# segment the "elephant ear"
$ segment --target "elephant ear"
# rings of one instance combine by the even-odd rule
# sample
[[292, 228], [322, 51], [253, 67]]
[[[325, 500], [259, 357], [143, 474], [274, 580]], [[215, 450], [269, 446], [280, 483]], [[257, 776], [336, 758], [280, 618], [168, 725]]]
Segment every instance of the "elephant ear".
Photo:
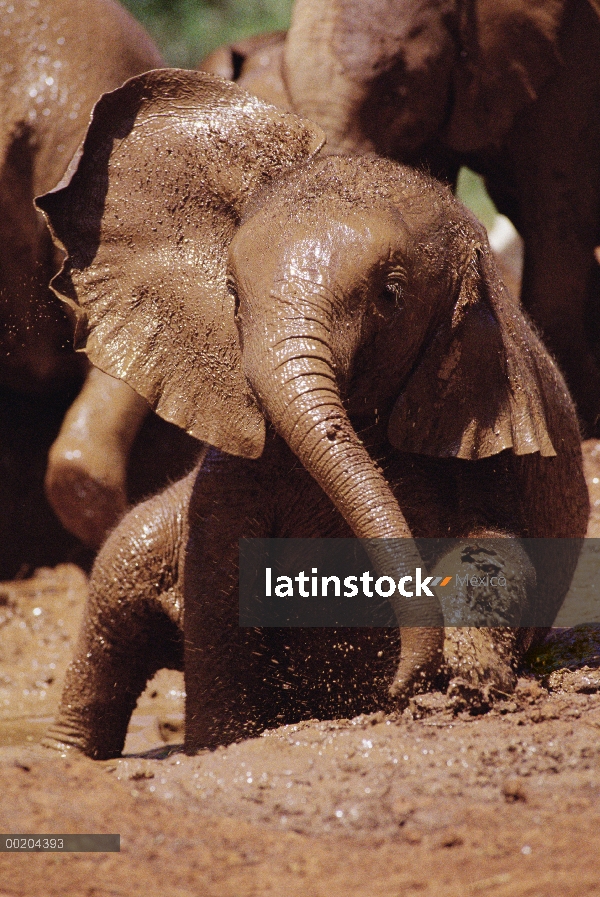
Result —
[[446, 140], [452, 148], [460, 152], [474, 152], [489, 146], [498, 145], [511, 127], [515, 116], [529, 103], [537, 98], [538, 91], [561, 62], [558, 51], [559, 35], [567, 0], [476, 0], [461, 4], [459, 19], [459, 40], [461, 49], [454, 71], [454, 103], [446, 134]]
[[549, 432], [546, 408], [552, 400], [556, 377], [549, 374], [547, 354], [498, 277], [489, 250], [478, 247], [475, 251], [463, 277], [451, 320], [440, 325], [416, 365], [394, 407], [388, 426], [389, 441], [402, 451], [432, 456], [480, 459], [510, 448], [518, 455], [538, 452], [546, 457], [556, 455]]
[[243, 374], [233, 298], [226, 288], [227, 249], [248, 200], [267, 184], [315, 155], [325, 140], [318, 127], [268, 105], [224, 81], [205, 73], [158, 69], [135, 78], [98, 100], [82, 149], [61, 184], [36, 202], [46, 215], [56, 241], [68, 254], [62, 270], [53, 280], [53, 289], [75, 312], [75, 346], [85, 350], [94, 365], [131, 385], [160, 415], [200, 439], [233, 454], [258, 458], [264, 445], [264, 421]]

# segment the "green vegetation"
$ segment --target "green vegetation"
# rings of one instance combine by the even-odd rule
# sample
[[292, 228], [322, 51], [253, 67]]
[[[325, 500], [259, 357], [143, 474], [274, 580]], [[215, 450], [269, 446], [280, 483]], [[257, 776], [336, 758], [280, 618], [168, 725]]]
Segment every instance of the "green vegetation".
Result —
[[218, 46], [250, 35], [273, 30], [286, 29], [289, 24], [292, 0], [121, 0], [131, 13], [145, 26], [160, 48], [169, 65], [180, 67], [195, 68], [202, 58]]
[[483, 179], [468, 168], [462, 168], [459, 174], [456, 193], [461, 200], [479, 219], [489, 231], [494, 223], [497, 211], [485, 188]]
[[553, 630], [546, 640], [541, 646], [531, 650], [525, 658], [525, 665], [528, 670], [539, 676], [543, 676], [560, 669], [578, 669], [585, 665], [596, 667], [600, 659], [600, 625], [595, 623], [588, 623], [569, 628]]

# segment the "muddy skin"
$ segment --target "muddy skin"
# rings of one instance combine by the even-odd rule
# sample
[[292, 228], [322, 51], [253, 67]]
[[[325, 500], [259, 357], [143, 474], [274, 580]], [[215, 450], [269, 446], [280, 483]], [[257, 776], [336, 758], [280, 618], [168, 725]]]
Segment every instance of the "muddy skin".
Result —
[[[0, 51], [0, 387], [2, 391], [2, 436], [0, 448], [4, 486], [0, 498], [0, 516], [11, 529], [11, 547], [5, 538], [0, 549], [0, 576], [15, 576], [23, 566], [84, 557], [82, 546], [53, 519], [51, 506], [64, 526], [87, 546], [97, 548], [129, 504], [132, 495], [145, 496], [188, 470], [191, 464], [172, 463], [170, 472], [157, 466], [141, 490], [138, 483], [126, 481], [131, 446], [148, 411], [142, 399], [97, 370], [86, 379], [88, 367], [84, 357], [73, 352], [73, 323], [47, 284], [63, 262], [64, 253], [54, 246], [42, 216], [33, 206], [34, 197], [57, 185], [84, 135], [94, 103], [103, 92], [114, 89], [131, 76], [164, 64], [152, 41], [123, 8], [109, 0], [44, 0], [43, 4], [0, 2], [0, 27], [5, 38]], [[85, 385], [62, 430], [59, 424], [85, 379]], [[51, 450], [44, 498], [44, 470], [51, 441], [59, 436]], [[165, 440], [167, 432], [159, 428], [158, 443]], [[171, 454], [177, 455], [179, 436], [172, 445]], [[155, 450], [151, 441], [145, 448], [151, 458]], [[30, 440], [23, 443], [25, 429]]]
[[[90, 886], [102, 897], [121, 891], [131, 897], [176, 891], [185, 897], [274, 893], [342, 897], [348, 894], [394, 896], [404, 893], [525, 897], [534, 893], [594, 894], [599, 873], [600, 769], [595, 733], [600, 723], [600, 642], [597, 627], [555, 632], [520, 671], [517, 688], [510, 698], [474, 712], [464, 693], [419, 695], [401, 718], [381, 712], [348, 720], [309, 721], [268, 731], [265, 736], [187, 758], [183, 753], [183, 675], [164, 670], [150, 683], [133, 715], [122, 759], [98, 763], [37, 748], [47, 718], [55, 712], [86, 595], [86, 580], [74, 566], [40, 571], [34, 579], [1, 585], [0, 619], [3, 649], [0, 659], [0, 769], [4, 797], [0, 809], [0, 828], [5, 832], [121, 832], [121, 854], [38, 854], [34, 859], [0, 854], [0, 874], [14, 897], [80, 895]], [[593, 501], [599, 497], [600, 444], [584, 443], [585, 473]], [[588, 535], [600, 537], [597, 507], [593, 506]]]
[[[141, 424], [149, 412], [148, 404], [126, 385], [93, 368], [89, 372], [83, 388], [65, 416], [60, 433], [50, 450], [45, 485], [46, 494], [66, 529], [78, 536], [85, 544], [98, 548], [105, 536], [123, 515], [127, 506], [124, 458], [128, 456]], [[95, 462], [94, 469], [90, 471], [90, 456]]]
[[[182, 693], [181, 674], [160, 673], [140, 700], [124, 750], [135, 754], [161, 744], [160, 756], [130, 757], [95, 765], [71, 752], [68, 758], [23, 745], [25, 729], [22, 723], [14, 747], [0, 749], [3, 791], [0, 825], [2, 832], [120, 831], [122, 854], [75, 854], [26, 858], [0, 854], [0, 876], [14, 896], [81, 894], [92, 888], [97, 895], [163, 893], [233, 895], [266, 893], [348, 895], [447, 894], [452, 897], [481, 893], [509, 897], [557, 891], [566, 897], [593, 894], [598, 881], [599, 829], [597, 732], [600, 722], [598, 707], [598, 634], [590, 633], [581, 654], [582, 637], [574, 639], [577, 651], [552, 672], [522, 675], [514, 694], [487, 713], [475, 713], [464, 688], [446, 696], [434, 692], [412, 700], [405, 716], [381, 713], [335, 721], [305, 721], [232, 746], [187, 757], [164, 743], [183, 740], [183, 709], [154, 711], [157, 701], [166, 709], [173, 692]], [[0, 654], [0, 696], [29, 711], [48, 712], [47, 696], [56, 702], [62, 685], [56, 669], [74, 642], [71, 621], [82, 608], [85, 590], [81, 575], [73, 570], [14, 585], [0, 590], [0, 627], [10, 635], [11, 657]], [[544, 522], [553, 521], [542, 492], [537, 505], [533, 488], [544, 467], [532, 465], [529, 498]], [[594, 502], [598, 496], [597, 445], [587, 445], [588, 481]], [[164, 527], [172, 550], [174, 528]], [[46, 626], [53, 611], [58, 615], [54, 626]], [[490, 495], [501, 492], [491, 479]], [[163, 610], [158, 632], [169, 615]]]
[[[394, 679], [399, 645], [394, 630], [280, 630], [248, 631], [238, 627], [237, 578], [238, 537], [249, 537], [349, 537], [350, 531], [306, 472], [299, 469], [278, 440], [270, 439], [261, 462], [249, 462], [211, 451], [197, 475], [132, 512], [109, 540], [95, 564], [89, 608], [76, 653], [80, 658], [70, 668], [58, 723], [46, 736], [45, 744], [60, 748], [71, 744], [100, 759], [121, 753], [130, 713], [138, 694], [162, 662], [163, 647], [176, 637], [168, 634], [173, 576], [183, 574], [186, 614], [180, 637], [186, 647], [175, 668], [181, 669], [184, 657], [186, 684], [186, 749], [190, 752], [258, 734], [266, 728], [301, 719], [347, 717], [391, 706], [388, 691]], [[383, 468], [403, 508], [412, 532], [420, 536], [438, 535], [452, 525], [455, 532], [491, 533], [481, 529], [483, 510], [489, 520], [491, 492], [480, 492], [479, 526], [474, 525], [473, 479], [487, 475], [503, 496], [526, 486], [527, 478], [516, 479], [509, 453], [486, 465], [482, 462], [437, 462], [403, 456]], [[516, 682], [516, 663], [533, 638], [531, 630], [447, 630], [443, 667], [438, 682], [445, 688], [458, 678], [474, 688], [469, 700], [481, 703], [481, 689], [496, 688], [496, 696], [512, 692]], [[532, 599], [532, 565], [527, 561], [522, 594], [515, 596], [524, 604]], [[512, 527], [517, 534], [546, 534], [532, 518]], [[562, 600], [562, 557], [545, 573], [561, 582], [554, 600]], [[469, 510], [462, 519], [448, 513], [450, 494]], [[154, 598], [143, 588], [137, 570], [144, 570]], [[556, 494], [553, 488], [538, 497], [542, 504]], [[190, 533], [179, 522], [183, 513], [189, 516]], [[201, 595], [221, 595], [219, 602], [200, 600]], [[287, 519], [285, 526], [273, 531], [273, 521]], [[139, 539], [142, 532], [153, 532], [151, 541]], [[113, 682], [123, 682], [123, 690], [115, 694]], [[449, 562], [441, 557], [438, 569], [445, 571]], [[165, 593], [155, 595], [157, 580]], [[180, 503], [182, 497], [189, 503], [185, 512]], [[96, 661], [97, 645], [104, 645]]]
[[[351, 153], [372, 151], [409, 164], [416, 164], [453, 183], [462, 164], [482, 174], [497, 208], [511, 219], [525, 241], [525, 267], [521, 298], [565, 375], [587, 434], [596, 436], [600, 411], [600, 384], [598, 312], [600, 284], [594, 253], [600, 231], [600, 125], [595, 111], [600, 102], [600, 8], [595, 0], [558, 0], [552, 4], [498, 3], [493, 0], [430, 2], [406, 2], [296, 0], [279, 72], [288, 108], [322, 126], [331, 150]], [[248, 89], [261, 91], [259, 79]]]
[[[91, 740], [81, 747], [90, 755], [98, 758], [120, 754], [131, 714], [148, 680], [160, 669], [183, 669], [183, 600], [179, 572], [181, 547], [187, 539], [187, 507], [194, 478], [192, 474], [158, 496], [138, 506], [129, 516], [138, 535], [134, 542], [124, 537], [123, 527], [119, 527], [112, 533], [98, 558], [82, 627], [75, 652], [82, 659], [69, 666], [65, 684], [66, 690], [71, 693], [77, 692], [85, 706], [86, 729], [93, 733], [99, 728], [107, 735], [100, 752]], [[79, 713], [67, 703], [46, 744], [79, 744], [81, 729]], [[140, 635], [139, 649], [132, 658], [123, 639], [123, 650], [116, 654], [107, 647], [121, 641], [122, 626]], [[95, 677], [89, 675], [89, 667], [102, 670], [107, 687], [104, 691], [96, 689]], [[114, 688], [108, 682], [127, 680], [127, 691], [116, 700]], [[112, 611], [112, 599], [116, 586], [122, 614], [118, 621]], [[110, 598], [105, 586], [108, 580], [112, 583]], [[93, 657], [88, 656], [88, 647], [93, 644]]]
[[252, 37], [218, 48], [206, 57], [198, 64], [197, 69], [234, 81], [243, 89], [267, 102], [293, 112], [290, 98], [287, 92], [282, 73], [285, 32], [271, 32]]
[[54, 187], [62, 177], [85, 132], [92, 107], [102, 93], [115, 88], [132, 75], [163, 65], [160, 55], [142, 28], [117, 4], [109, 0], [46, 0], [42, 9], [30, 3], [1, 3], [0, 18], [4, 34], [11, 36], [3, 42], [0, 87], [0, 221], [2, 322], [0, 384], [21, 390], [48, 391], [71, 379], [81, 364], [72, 351], [72, 330], [63, 309], [48, 289], [48, 283], [62, 261], [62, 253], [55, 251], [41, 215], [33, 207], [33, 197]]
[[[422, 562], [409, 536], [584, 536], [589, 510], [574, 410], [559, 373], [498, 277], [483, 228], [435, 181], [382, 159], [318, 156], [322, 136], [314, 127], [206, 74], [164, 70], [135, 79], [97, 104], [80, 162], [69, 183], [38, 200], [69, 259], [53, 286], [75, 313], [90, 358], [109, 373], [122, 377], [169, 419], [215, 447], [197, 472], [186, 510], [177, 485], [125, 518], [100, 555], [92, 580], [92, 595], [54, 738], [102, 758], [120, 751], [132, 702], [154, 670], [152, 652], [145, 651], [148, 625], [119, 625], [120, 612], [135, 621], [145, 600], [144, 571], [159, 565], [169, 583], [177, 581], [184, 598], [187, 751], [236, 740], [281, 719], [264, 663], [274, 666], [268, 634], [244, 635], [237, 625], [237, 545], [241, 536], [353, 535], [367, 539], [374, 569], [398, 580], [408, 565]], [[357, 713], [348, 684], [355, 682], [365, 704], [404, 706], [412, 693], [432, 685], [443, 658], [443, 618], [436, 598], [420, 598], [421, 626], [411, 626], [411, 602], [392, 603], [401, 631], [400, 664], [393, 635], [388, 649], [366, 638], [363, 665], [348, 656], [355, 638], [320, 632], [300, 644], [284, 639], [292, 670], [305, 670], [306, 678], [281, 683], [291, 715]], [[577, 558], [577, 549], [533, 565], [522, 556], [517, 605], [542, 600], [551, 618], [561, 605]], [[487, 686], [506, 688], [514, 681], [514, 666], [535, 633], [523, 632], [498, 655], [497, 669], [481, 657]], [[121, 593], [123, 555], [137, 571], [126, 596]], [[189, 533], [173, 548], [172, 533], [181, 514], [188, 515]], [[129, 683], [124, 658], [130, 653], [146, 662]], [[202, 279], [187, 247], [191, 240], [204, 263]], [[98, 663], [90, 661], [100, 632], [103, 648]], [[165, 214], [163, 194], [179, 197]], [[322, 669], [325, 657], [332, 666], [327, 686]], [[241, 188], [230, 192], [234, 172]], [[87, 227], [78, 224], [85, 206]]]
[[[63, 420], [75, 396], [76, 386], [69, 391], [50, 396], [25, 396], [7, 389], [0, 389], [0, 467], [2, 482], [0, 493], [0, 580], [18, 576], [27, 578], [38, 566], [52, 566], [59, 562], [73, 562], [90, 571], [95, 553], [62, 526], [45, 495], [48, 454], [60, 431]], [[150, 414], [145, 420], [128, 459], [126, 482], [127, 507], [133, 506], [166, 484], [181, 477], [195, 465], [202, 450], [201, 444], [178, 428]], [[108, 520], [115, 520], [115, 505], [108, 507]], [[86, 502], [84, 520], [88, 520], [89, 506]]]

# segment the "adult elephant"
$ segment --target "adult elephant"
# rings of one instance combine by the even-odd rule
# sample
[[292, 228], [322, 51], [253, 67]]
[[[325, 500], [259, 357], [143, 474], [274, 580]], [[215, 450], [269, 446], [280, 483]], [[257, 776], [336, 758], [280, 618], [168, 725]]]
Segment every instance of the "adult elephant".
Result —
[[[23, 565], [48, 564], [72, 555], [76, 544], [58, 524], [45, 500], [43, 485], [47, 454], [62, 419], [87, 373], [82, 358], [73, 351], [72, 325], [47, 285], [63, 260], [32, 200], [59, 182], [84, 135], [93, 105], [102, 94], [119, 86], [131, 76], [163, 65], [162, 57], [146, 33], [123, 8], [112, 0], [24, 0], [13, 3], [0, 2], [0, 325], [0, 465], [2, 484], [0, 503], [0, 578], [14, 575]], [[52, 448], [45, 482], [49, 497], [62, 522], [87, 544], [96, 546], [126, 507], [126, 466], [132, 444], [149, 408], [130, 388], [97, 371], [91, 371]]]
[[291, 108], [321, 125], [335, 151], [372, 151], [409, 164], [425, 164], [432, 172], [453, 181], [461, 164], [480, 171], [498, 208], [512, 220], [526, 243], [521, 299], [565, 372], [587, 434], [599, 434], [600, 368], [598, 361], [600, 280], [593, 250], [600, 240], [600, 3], [596, 0], [365, 0], [297, 0], [283, 54], [283, 75]]

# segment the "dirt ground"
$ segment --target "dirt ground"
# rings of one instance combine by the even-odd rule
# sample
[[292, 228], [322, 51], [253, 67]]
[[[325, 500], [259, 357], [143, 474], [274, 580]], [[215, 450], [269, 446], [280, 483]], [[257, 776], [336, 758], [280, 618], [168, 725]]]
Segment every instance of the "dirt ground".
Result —
[[[183, 683], [181, 675], [163, 671], [149, 685], [134, 714], [122, 759], [100, 763], [43, 749], [37, 744], [56, 708], [87, 588], [84, 574], [72, 564], [38, 571], [32, 579], [0, 584], [0, 834], [121, 833], [121, 853], [0, 853], [0, 897], [68, 897], [250, 895], [387, 895], [527, 897], [587, 897], [600, 894], [600, 625], [553, 631], [544, 649], [524, 666], [515, 696], [476, 716], [440, 694], [417, 698], [403, 714], [290, 725], [243, 743], [190, 757], [183, 755]], [[593, 511], [588, 535], [600, 538], [600, 443], [589, 441], [583, 446]]]

